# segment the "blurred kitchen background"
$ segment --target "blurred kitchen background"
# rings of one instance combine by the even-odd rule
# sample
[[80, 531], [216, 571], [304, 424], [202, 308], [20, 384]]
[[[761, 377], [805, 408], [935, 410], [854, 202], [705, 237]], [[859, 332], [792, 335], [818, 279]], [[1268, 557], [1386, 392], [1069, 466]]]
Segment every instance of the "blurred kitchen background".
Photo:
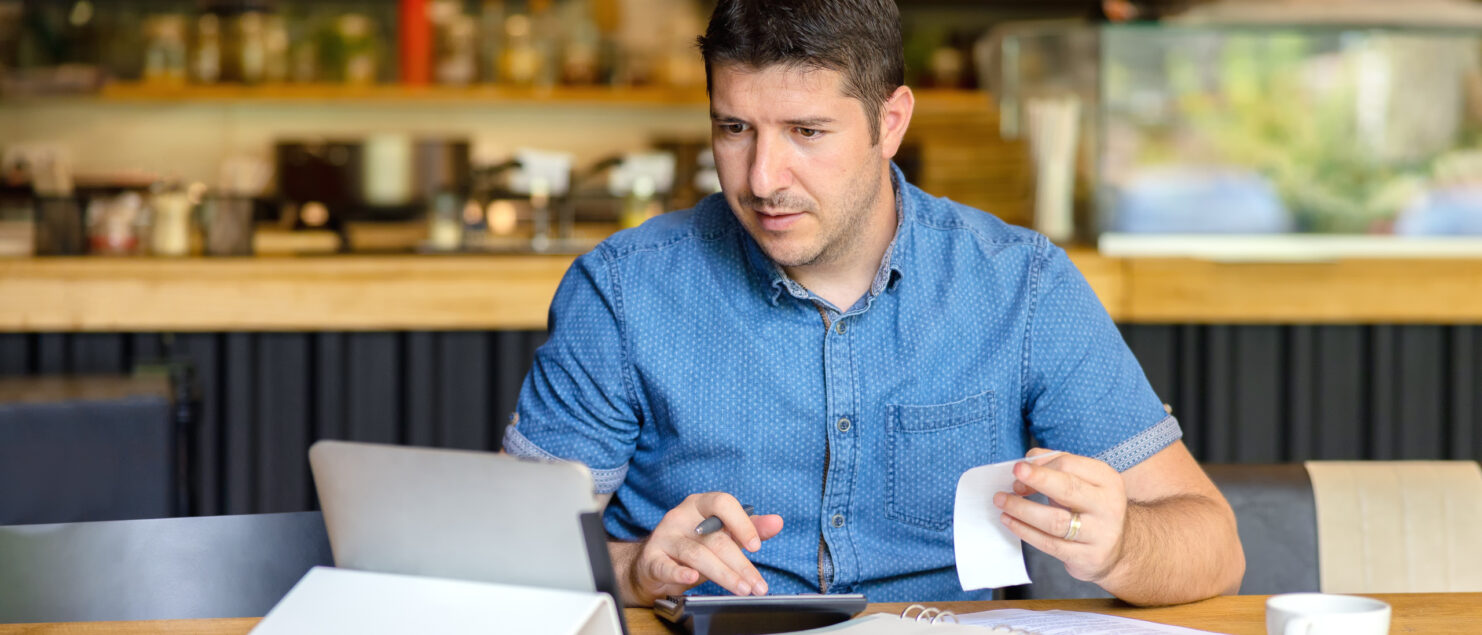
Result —
[[[0, 523], [297, 510], [315, 506], [303, 452], [318, 437], [495, 449], [533, 351], [543, 342], [547, 304], [566, 265], [608, 235], [716, 192], [702, 65], [694, 44], [714, 3], [703, 0], [0, 0], [0, 483], [54, 483], [0, 490]], [[1479, 458], [1482, 440], [1482, 2], [1454, 0], [900, 0], [909, 84], [918, 92], [917, 112], [897, 163], [921, 187], [1040, 231], [1067, 248], [1118, 323], [1201, 460], [1243, 462], [1379, 458]]]

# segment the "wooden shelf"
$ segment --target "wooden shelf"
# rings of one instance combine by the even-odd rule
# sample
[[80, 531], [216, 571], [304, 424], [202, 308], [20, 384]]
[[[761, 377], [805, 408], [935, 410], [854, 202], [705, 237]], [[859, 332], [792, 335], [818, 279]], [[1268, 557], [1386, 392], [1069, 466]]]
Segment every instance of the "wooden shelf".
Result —
[[556, 284], [575, 258], [566, 256], [326, 256], [322, 257], [265, 257], [234, 259], [96, 258], [47, 258], [0, 260], [0, 331], [243, 331], [543, 329]]
[[1456, 259], [1354, 259], [1320, 263], [1225, 263], [1187, 259], [1124, 258], [1122, 262], [1122, 290], [1121, 321], [1135, 323], [1314, 324], [1482, 324], [1482, 258]]
[[[365, 256], [263, 257], [242, 259], [60, 258], [0, 260], [0, 331], [242, 331], [543, 329], [556, 286], [574, 257], [530, 255], [459, 255], [451, 256]], [[1109, 258], [1090, 250], [1072, 250], [1071, 256], [1115, 319], [1122, 323], [1293, 324], [1360, 324], [1365, 323], [1482, 324], [1482, 260], [1352, 260], [1321, 264], [1225, 264], [1190, 260]]]
[[97, 96], [104, 102], [270, 102], [305, 103], [331, 102], [440, 104], [511, 103], [585, 105], [674, 106], [699, 106], [707, 102], [703, 88], [668, 88], [556, 87], [545, 89], [487, 85], [461, 87], [449, 86], [412, 86], [392, 84], [358, 85], [334, 84], [281, 84], [259, 85], [226, 84], [204, 85], [161, 85], [137, 83], [110, 83]]
[[[95, 98], [102, 103], [208, 103], [269, 102], [295, 104], [334, 103], [448, 105], [482, 104], [642, 107], [703, 107], [709, 102], [704, 88], [565, 86], [542, 89], [493, 85], [453, 86], [413, 86], [393, 84], [357, 85], [335, 84], [278, 84], [256, 85], [230, 84], [200, 85], [166, 85], [131, 82], [115, 82], [105, 85]], [[993, 103], [985, 92], [965, 90], [918, 90], [918, 110], [934, 113], [953, 112], [987, 112]]]

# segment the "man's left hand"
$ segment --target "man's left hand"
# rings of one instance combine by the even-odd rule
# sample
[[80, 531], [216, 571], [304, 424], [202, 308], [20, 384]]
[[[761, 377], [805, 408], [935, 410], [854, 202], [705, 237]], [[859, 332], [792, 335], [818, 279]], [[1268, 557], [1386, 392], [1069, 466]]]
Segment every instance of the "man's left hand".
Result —
[[[1128, 501], [1122, 475], [1105, 462], [1082, 456], [1063, 453], [1041, 463], [1021, 462], [1014, 465], [1014, 493], [998, 492], [994, 497], [994, 504], [1003, 511], [1002, 522], [1023, 541], [1064, 563], [1069, 573], [1077, 579], [1099, 583], [1110, 574], [1121, 558]], [[1044, 494], [1053, 504], [1041, 504], [1024, 498], [1037, 492]], [[1030, 458], [1050, 452], [1036, 447], [1027, 453]]]

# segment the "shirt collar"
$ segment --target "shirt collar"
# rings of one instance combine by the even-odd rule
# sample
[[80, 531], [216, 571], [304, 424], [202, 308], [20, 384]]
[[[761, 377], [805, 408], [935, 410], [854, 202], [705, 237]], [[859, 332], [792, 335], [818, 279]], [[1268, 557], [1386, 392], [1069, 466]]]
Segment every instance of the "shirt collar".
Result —
[[[887, 289], [893, 289], [903, 274], [903, 266], [906, 260], [908, 241], [902, 240], [911, 225], [905, 220], [914, 213], [914, 202], [906, 193], [907, 184], [900, 168], [891, 162], [891, 178], [894, 192], [897, 223], [895, 234], [885, 252], [867, 295], [862, 301], [868, 301]], [[763, 252], [749, 233], [742, 229], [741, 233], [749, 265], [766, 286], [766, 298], [775, 307], [784, 291], [800, 299], [812, 299], [811, 294], [800, 284], [788, 277], [784, 271]]]

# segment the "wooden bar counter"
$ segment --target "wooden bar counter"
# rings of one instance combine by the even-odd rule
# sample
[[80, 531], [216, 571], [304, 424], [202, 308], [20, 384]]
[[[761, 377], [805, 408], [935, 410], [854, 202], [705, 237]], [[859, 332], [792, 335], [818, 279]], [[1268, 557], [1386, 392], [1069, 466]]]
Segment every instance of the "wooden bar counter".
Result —
[[[1102, 613], [1233, 635], [1260, 635], [1265, 633], [1264, 606], [1267, 596], [1220, 596], [1194, 604], [1157, 608], [1135, 608], [1113, 600], [1035, 600], [988, 602], [931, 603], [938, 607], [963, 613], [1004, 608], [1043, 610], [1056, 609]], [[1482, 620], [1482, 593], [1427, 593], [1423, 594], [1369, 594], [1390, 604], [1392, 608], [1390, 633], [1454, 633], [1473, 632]], [[21, 633], [87, 633], [209, 633], [222, 635], [246, 633], [260, 621], [256, 618], [124, 622], [95, 622], [0, 625], [0, 634]], [[647, 609], [625, 609], [631, 635], [665, 635], [676, 632], [668, 629]], [[899, 613], [907, 604], [871, 604], [866, 613]]]
[[[573, 255], [325, 256], [228, 259], [103, 258], [99, 257], [0, 259], [0, 332], [494, 330], [544, 330], [549, 302]], [[1222, 263], [1187, 259], [1111, 258], [1083, 248], [1070, 254], [1117, 322], [1140, 324], [1482, 324], [1482, 259], [1344, 260], [1319, 263]]]

